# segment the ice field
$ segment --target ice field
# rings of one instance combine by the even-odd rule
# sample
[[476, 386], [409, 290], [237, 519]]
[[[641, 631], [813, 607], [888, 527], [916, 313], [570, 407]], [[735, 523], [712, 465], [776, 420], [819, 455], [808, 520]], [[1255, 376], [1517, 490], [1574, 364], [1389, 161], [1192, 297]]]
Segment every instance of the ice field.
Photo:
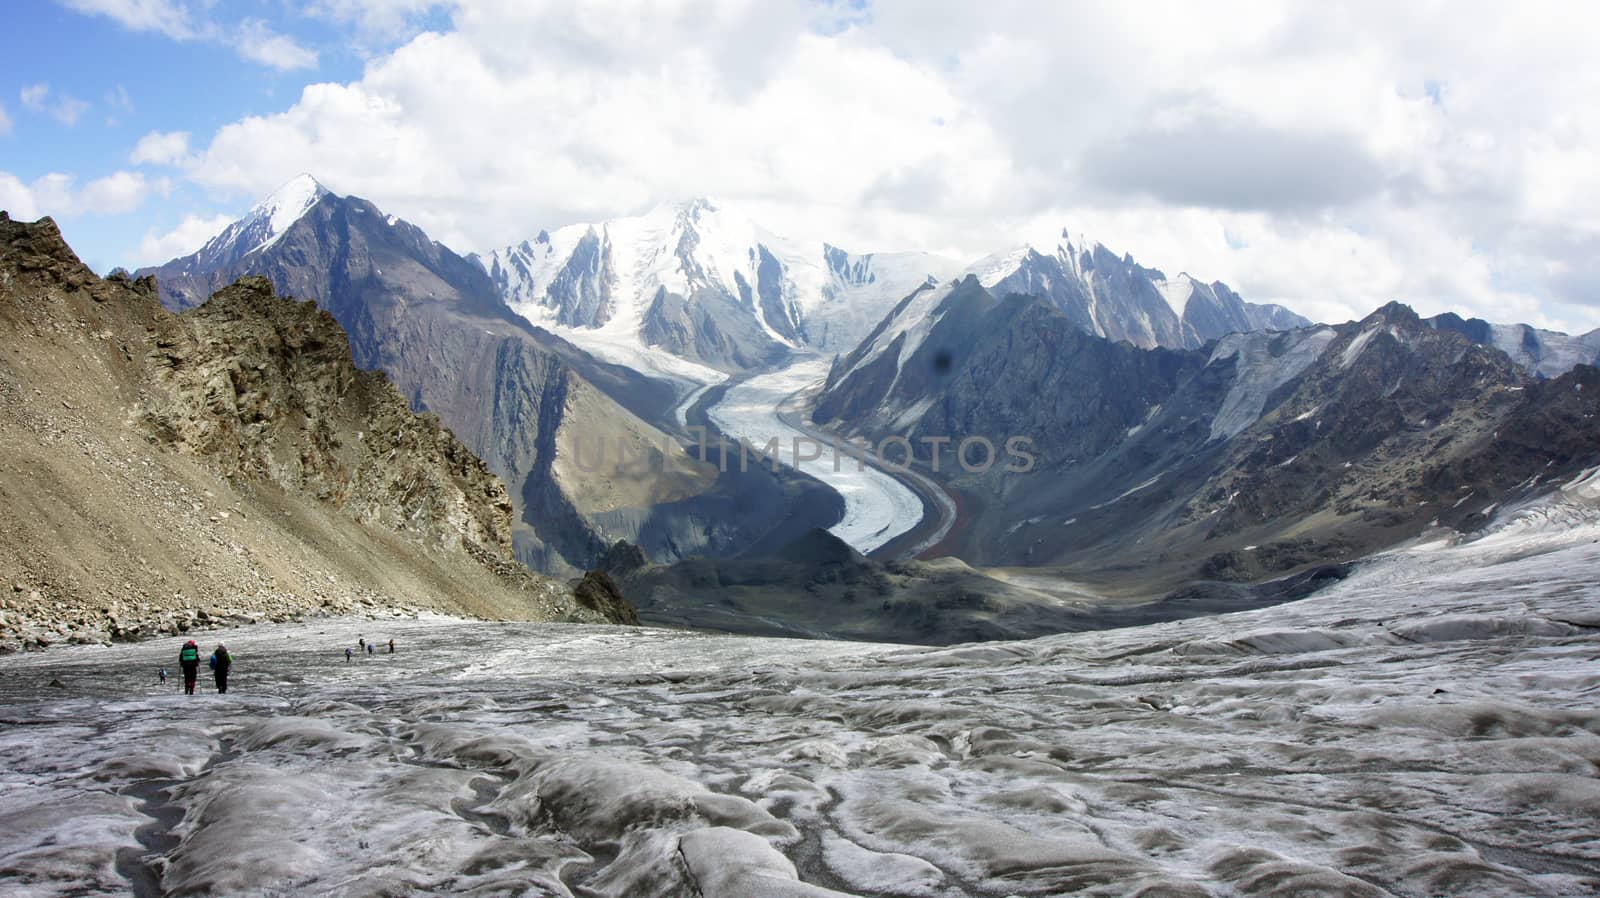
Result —
[[[0, 659], [0, 892], [9, 895], [260, 895], [811, 896], [836, 895], [1379, 896], [1600, 894], [1600, 528], [1591, 497], [1574, 487], [1562, 500], [1513, 512], [1486, 538], [1425, 542], [1369, 562], [1349, 579], [1304, 601], [1253, 612], [1131, 629], [934, 650], [709, 636], [665, 631], [433, 621], [331, 621], [200, 634], [204, 650], [225, 639], [236, 659], [230, 694], [189, 697], [152, 685], [158, 664], [172, 664], [181, 640], [69, 648]], [[343, 660], [357, 636], [398, 642], [399, 654]]]

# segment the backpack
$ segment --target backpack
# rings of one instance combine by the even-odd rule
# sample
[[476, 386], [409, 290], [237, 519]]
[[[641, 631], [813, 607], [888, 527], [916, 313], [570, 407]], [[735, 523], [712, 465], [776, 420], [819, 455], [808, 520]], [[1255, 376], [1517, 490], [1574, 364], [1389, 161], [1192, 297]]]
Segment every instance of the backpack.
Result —
[[180, 650], [180, 663], [185, 662], [198, 662], [198, 648], [187, 644]]

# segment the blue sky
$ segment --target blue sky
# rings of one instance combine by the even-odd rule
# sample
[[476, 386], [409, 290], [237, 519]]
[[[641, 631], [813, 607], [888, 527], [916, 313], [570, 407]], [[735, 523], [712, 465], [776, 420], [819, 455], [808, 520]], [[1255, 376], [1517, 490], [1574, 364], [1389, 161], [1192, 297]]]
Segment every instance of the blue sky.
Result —
[[[101, 271], [139, 263], [137, 248], [148, 231], [169, 232], [185, 216], [242, 215], [256, 198], [244, 193], [204, 189], [167, 165], [135, 164], [129, 159], [142, 137], [152, 132], [186, 132], [201, 137], [245, 116], [271, 113], [293, 103], [307, 83], [359, 79], [368, 55], [350, 48], [353, 40], [371, 38], [356, 26], [279, 3], [221, 3], [186, 19], [194, 36], [176, 37], [159, 27], [133, 28], [119, 11], [145, 4], [104, 4], [113, 14], [41, 0], [19, 0], [6, 8], [0, 51], [9, 62], [0, 78], [0, 106], [10, 127], [0, 134], [0, 170], [29, 185], [51, 174], [68, 174], [76, 188], [119, 172], [141, 173], [152, 182], [135, 209], [111, 214], [90, 209], [38, 209], [56, 217], [68, 239], [91, 266]], [[247, 57], [229, 42], [261, 38], [265, 34], [287, 37], [290, 56], [275, 63]], [[316, 56], [313, 64], [294, 54], [294, 47]]]
[[921, 249], [970, 260], [1028, 243], [1050, 252], [1065, 227], [1164, 271], [1226, 282], [1251, 301], [1282, 303], [1319, 321], [1356, 319], [1387, 302], [1574, 331], [1600, 327], [1600, 58], [1588, 44], [1600, 27], [1600, 6], [1535, 0], [1523, 5], [1461, 0], [1446, 15], [1427, 5], [1262, 3], [1251, 0], [1041, 3], [1025, 0], [386, 0], [20, 0], [6, 6], [0, 40], [0, 206], [19, 218], [50, 214], [95, 269], [153, 264], [190, 252], [286, 180], [308, 171], [337, 193], [366, 197], [460, 252], [489, 251], [563, 225], [637, 213], [657, 203], [708, 195], [789, 239], [864, 252]]

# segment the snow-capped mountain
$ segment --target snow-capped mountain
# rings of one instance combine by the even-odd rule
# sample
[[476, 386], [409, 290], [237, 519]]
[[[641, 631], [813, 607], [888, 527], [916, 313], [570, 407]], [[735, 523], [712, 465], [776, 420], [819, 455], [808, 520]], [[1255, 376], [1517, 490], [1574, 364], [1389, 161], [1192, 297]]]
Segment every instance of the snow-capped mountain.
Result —
[[[185, 274], [234, 266], [246, 257], [276, 244], [291, 227], [323, 198], [330, 195], [330, 191], [309, 174], [300, 174], [283, 185], [212, 239], [193, 255]], [[190, 302], [178, 303], [179, 309], [204, 302], [209, 293]]]
[[820, 294], [806, 310], [803, 334], [809, 346], [826, 354], [848, 353], [868, 335], [882, 318], [912, 291], [947, 281], [960, 271], [960, 264], [948, 258], [927, 252], [871, 253], [858, 255], [824, 243], [823, 254], [825, 277]]
[[1057, 246], [1044, 250], [1028, 245], [980, 260], [968, 269], [996, 297], [1013, 293], [1046, 298], [1087, 333], [1113, 340], [1125, 340], [1139, 347], [1196, 348], [1225, 334], [1267, 329], [1282, 330], [1311, 323], [1281, 306], [1248, 303], [1221, 282], [1203, 283], [1185, 273], [1170, 279], [1159, 270], [1139, 266], [1129, 254], [1118, 256], [1101, 243], [1063, 229]]
[[901, 298], [924, 282], [949, 276], [959, 265], [928, 253], [854, 255], [828, 244], [809, 247], [776, 235], [732, 209], [702, 198], [679, 204], [660, 205], [642, 215], [593, 224], [570, 225], [478, 258], [509, 306], [532, 322], [557, 332], [606, 359], [661, 374], [712, 383], [726, 373], [764, 366], [797, 349], [846, 351]]

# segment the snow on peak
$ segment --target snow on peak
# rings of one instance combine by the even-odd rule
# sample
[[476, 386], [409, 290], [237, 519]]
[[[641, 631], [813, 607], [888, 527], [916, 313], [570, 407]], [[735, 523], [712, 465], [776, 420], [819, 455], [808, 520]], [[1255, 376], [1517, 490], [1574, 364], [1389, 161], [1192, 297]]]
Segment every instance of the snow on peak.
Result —
[[981, 285], [989, 289], [1016, 272], [1026, 259], [1037, 252], [1032, 244], [1024, 244], [1008, 251], [984, 257], [969, 267], [968, 272], [977, 277]]
[[272, 246], [302, 217], [324, 197], [334, 194], [308, 174], [301, 174], [288, 181], [205, 244], [200, 253], [203, 258], [215, 261], [221, 259], [235, 260]]
[[262, 240], [252, 251], [264, 248], [273, 244], [302, 216], [330, 191], [309, 174], [302, 173], [284, 184], [265, 200], [252, 209], [247, 218], [267, 222], [267, 228]]
[[1175, 315], [1182, 319], [1189, 301], [1196, 289], [1196, 285], [1192, 278], [1186, 273], [1180, 273], [1177, 277], [1166, 280], [1154, 280], [1153, 283]]

